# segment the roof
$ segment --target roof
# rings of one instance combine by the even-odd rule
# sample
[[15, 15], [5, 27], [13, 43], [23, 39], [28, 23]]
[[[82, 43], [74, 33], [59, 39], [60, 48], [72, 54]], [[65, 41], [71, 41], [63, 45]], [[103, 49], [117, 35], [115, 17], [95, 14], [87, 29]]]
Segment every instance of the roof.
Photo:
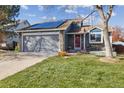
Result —
[[[62, 20], [46, 22], [35, 24], [25, 28], [17, 31], [18, 32], [25, 32], [40, 31], [50, 31], [61, 30], [65, 30], [70, 26], [72, 22], [82, 22], [82, 19], [69, 19], [65, 20]], [[104, 27], [101, 25], [94, 25], [96, 26], [88, 25], [84, 25], [84, 26], [80, 28], [82, 29], [78, 32], [69, 32], [72, 33], [84, 33], [84, 31], [89, 31], [93, 29], [98, 28], [102, 29]], [[112, 27], [109, 26], [109, 32], [112, 32], [113, 31]]]
[[25, 28], [17, 31], [18, 32], [26, 32], [39, 31], [51, 31], [55, 30], [53, 31], [58, 30], [66, 30], [72, 22], [71, 20], [61, 20], [57, 21], [47, 22], [35, 24]]
[[[115, 28], [109, 25], [108, 28], [110, 33], [111, 32], [114, 30], [114, 29]], [[93, 27], [98, 27], [102, 29], [103, 27], [103, 25], [97, 25]]]
[[2, 31], [7, 32], [13, 32], [17, 30], [19, 30], [28, 26], [30, 26], [30, 23], [26, 20], [18, 20], [17, 22], [9, 24], [4, 25], [4, 30], [0, 30]]
[[119, 42], [114, 42], [111, 44], [115, 45], [119, 45], [124, 46], [124, 42], [118, 41]]
[[[97, 25], [95, 26], [89, 25], [85, 25], [81, 27], [80, 31], [70, 32], [67, 33], [69, 34], [73, 33], [80, 34], [86, 32], [88, 32], [96, 28], [98, 28], [102, 29], [102, 26]], [[109, 28], [109, 32], [112, 32], [113, 30], [110, 26]]]

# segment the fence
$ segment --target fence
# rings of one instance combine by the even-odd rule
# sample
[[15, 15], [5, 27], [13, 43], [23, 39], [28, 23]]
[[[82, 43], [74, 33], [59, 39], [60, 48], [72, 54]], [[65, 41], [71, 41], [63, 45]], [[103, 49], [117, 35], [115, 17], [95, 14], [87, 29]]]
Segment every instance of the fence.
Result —
[[120, 54], [124, 54], [124, 46], [120, 45], [113, 45], [114, 50], [118, 53]]

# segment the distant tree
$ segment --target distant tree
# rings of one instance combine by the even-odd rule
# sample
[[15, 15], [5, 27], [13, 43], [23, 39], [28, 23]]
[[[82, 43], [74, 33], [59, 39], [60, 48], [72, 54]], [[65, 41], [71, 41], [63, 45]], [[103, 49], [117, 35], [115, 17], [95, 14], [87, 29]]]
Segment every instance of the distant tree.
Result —
[[110, 43], [110, 41], [108, 33], [108, 23], [112, 15], [112, 13], [114, 6], [112, 5], [105, 5], [107, 6], [99, 5], [95, 5], [95, 7], [101, 19], [103, 27], [103, 33], [105, 45], [106, 55], [106, 57], [113, 58], [112, 47]]
[[124, 43], [124, 29], [121, 34], [120, 42], [121, 41], [123, 41]]
[[120, 41], [124, 41], [124, 29], [122, 27], [118, 26], [117, 25], [114, 29], [114, 31], [112, 33], [112, 41], [115, 42]]
[[19, 14], [20, 6], [18, 5], [1, 5], [0, 8], [0, 26], [4, 24], [11, 23], [9, 22], [14, 22], [15, 20], [15, 16], [16, 18]]

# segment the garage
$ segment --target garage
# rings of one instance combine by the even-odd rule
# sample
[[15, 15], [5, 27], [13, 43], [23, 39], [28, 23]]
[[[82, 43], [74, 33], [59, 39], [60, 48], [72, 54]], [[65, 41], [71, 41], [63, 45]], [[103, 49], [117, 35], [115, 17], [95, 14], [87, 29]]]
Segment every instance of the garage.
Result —
[[44, 22], [35, 24], [28, 27], [20, 30], [16, 32], [19, 34], [20, 39], [19, 48], [20, 46], [20, 51], [24, 52], [28, 52], [32, 53], [31, 52], [35, 54], [36, 53], [40, 54], [44, 54], [48, 55], [55, 54], [59, 51], [63, 51], [64, 49], [64, 31], [70, 26], [71, 22], [70, 20], [69, 22], [66, 20], [57, 20], [59, 21], [55, 20], [57, 21]]
[[50, 53], [54, 53], [58, 52], [59, 48], [59, 34], [45, 34], [47, 35], [44, 34], [42, 35], [24, 35], [23, 38], [23, 52], [37, 52], [48, 53], [52, 54]]

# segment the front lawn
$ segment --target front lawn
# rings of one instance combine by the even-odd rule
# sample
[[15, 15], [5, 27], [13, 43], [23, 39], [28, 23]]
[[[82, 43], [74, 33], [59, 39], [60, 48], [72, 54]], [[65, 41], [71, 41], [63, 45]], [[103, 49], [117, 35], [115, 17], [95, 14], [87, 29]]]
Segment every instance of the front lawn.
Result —
[[110, 63], [104, 63], [100, 62], [98, 57], [91, 55], [85, 55], [87, 54], [83, 55], [72, 56], [68, 58], [60, 57], [51, 57], [47, 59], [42, 62], [35, 65], [20, 72], [1, 81], [0, 82], [0, 87], [28, 87], [26, 88], [33, 87], [44, 87], [42, 88], [49, 87], [54, 87], [65, 88], [67, 87], [72, 88], [79, 87], [83, 88], [88, 87], [124, 87], [124, 65], [123, 60], [119, 63], [114, 64]]

